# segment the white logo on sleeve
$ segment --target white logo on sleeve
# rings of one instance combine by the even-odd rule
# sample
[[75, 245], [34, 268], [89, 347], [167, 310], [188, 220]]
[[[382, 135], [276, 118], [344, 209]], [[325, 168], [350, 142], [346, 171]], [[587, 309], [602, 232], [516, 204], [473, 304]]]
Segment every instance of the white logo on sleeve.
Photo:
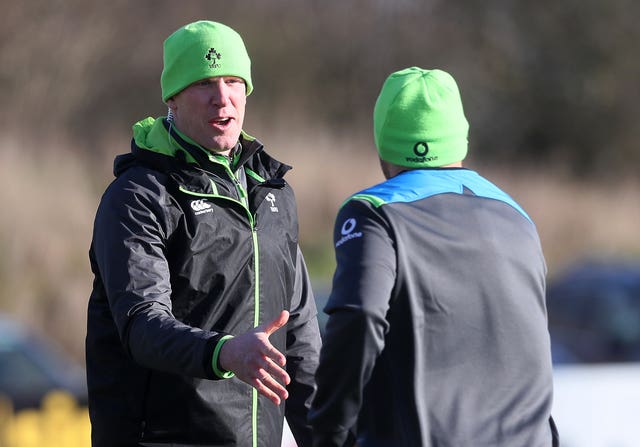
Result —
[[190, 202], [190, 207], [196, 212], [193, 214], [198, 215], [213, 212], [212, 205], [205, 200], [207, 199], [197, 199], [199, 200], [194, 200]]
[[356, 218], [350, 218], [345, 220], [341, 228], [342, 238], [337, 241], [335, 245], [336, 248], [348, 241], [357, 238], [361, 238], [364, 234], [361, 232], [354, 232], [357, 225]]
[[275, 213], [279, 211], [277, 206], [275, 206], [276, 199], [274, 194], [272, 193], [268, 193], [266, 197], [266, 199], [269, 203], [270, 201], [270, 208], [271, 212]]

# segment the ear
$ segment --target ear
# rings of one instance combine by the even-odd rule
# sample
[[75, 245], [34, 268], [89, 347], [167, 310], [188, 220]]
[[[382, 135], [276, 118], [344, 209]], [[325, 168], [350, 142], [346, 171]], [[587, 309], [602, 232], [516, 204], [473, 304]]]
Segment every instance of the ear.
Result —
[[167, 99], [166, 103], [169, 108], [170, 109], [175, 112], [177, 109], [177, 105], [174, 99], [172, 98], [168, 98], [170, 99]]

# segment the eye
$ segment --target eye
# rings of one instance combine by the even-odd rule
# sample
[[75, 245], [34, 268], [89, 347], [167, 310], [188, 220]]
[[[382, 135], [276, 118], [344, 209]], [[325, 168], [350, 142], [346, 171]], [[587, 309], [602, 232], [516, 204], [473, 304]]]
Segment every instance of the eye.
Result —
[[245, 82], [240, 78], [233, 77], [235, 78], [228, 78], [224, 81], [228, 84], [230, 85], [237, 84], [241, 84]]

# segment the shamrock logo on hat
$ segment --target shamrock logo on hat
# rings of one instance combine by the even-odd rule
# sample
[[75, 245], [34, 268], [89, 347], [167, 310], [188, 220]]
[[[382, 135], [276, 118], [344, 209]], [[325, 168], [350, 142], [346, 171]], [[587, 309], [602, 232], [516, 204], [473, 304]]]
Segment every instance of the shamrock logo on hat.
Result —
[[217, 61], [221, 59], [221, 54], [214, 49], [216, 48], [210, 48], [205, 56], [203, 57], [212, 63], [209, 66], [209, 68], [218, 68], [220, 64], [217, 64]]

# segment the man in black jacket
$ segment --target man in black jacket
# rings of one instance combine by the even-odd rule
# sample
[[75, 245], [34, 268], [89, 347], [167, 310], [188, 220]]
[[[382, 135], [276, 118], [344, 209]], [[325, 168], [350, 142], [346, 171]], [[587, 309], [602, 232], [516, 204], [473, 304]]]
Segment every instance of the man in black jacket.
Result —
[[545, 263], [535, 225], [521, 207], [504, 192], [473, 171], [461, 167], [467, 151], [468, 126], [455, 80], [446, 72], [413, 67], [391, 74], [384, 84], [374, 108], [374, 136], [386, 181], [349, 197], [337, 215], [334, 236], [337, 265], [331, 294], [325, 309], [329, 315], [317, 375], [318, 390], [310, 414], [314, 447], [357, 446], [365, 447], [551, 447], [554, 428], [549, 416], [552, 403], [552, 370], [545, 304]]
[[133, 125], [132, 152], [118, 157], [113, 168], [116, 177], [103, 196], [96, 215], [90, 258], [95, 280], [88, 307], [86, 358], [93, 445], [108, 447], [138, 445], [153, 446], [174, 445], [271, 447], [280, 445], [285, 414], [300, 447], [312, 443], [306, 417], [315, 388], [314, 377], [320, 344], [315, 305], [307, 271], [298, 244], [297, 210], [292, 190], [283, 177], [290, 168], [269, 156], [258, 141], [243, 131], [246, 97], [252, 90], [250, 61], [240, 35], [221, 23], [199, 21], [180, 28], [165, 40], [162, 98], [169, 107], [168, 117], [148, 118]]

